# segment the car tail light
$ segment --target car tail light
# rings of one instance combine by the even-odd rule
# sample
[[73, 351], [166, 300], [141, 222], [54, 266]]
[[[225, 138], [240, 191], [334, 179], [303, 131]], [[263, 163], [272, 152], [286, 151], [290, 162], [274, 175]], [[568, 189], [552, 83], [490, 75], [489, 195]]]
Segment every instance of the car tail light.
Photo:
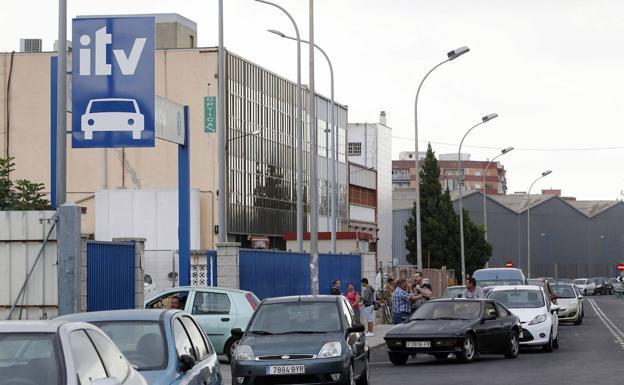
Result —
[[245, 296], [250, 305], [254, 311], [256, 310], [258, 305], [254, 297], [249, 293], [248, 292]]

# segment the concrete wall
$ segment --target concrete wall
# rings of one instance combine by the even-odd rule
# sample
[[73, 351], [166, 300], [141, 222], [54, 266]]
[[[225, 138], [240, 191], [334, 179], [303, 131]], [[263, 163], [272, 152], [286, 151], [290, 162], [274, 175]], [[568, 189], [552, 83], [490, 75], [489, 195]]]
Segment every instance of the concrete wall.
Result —
[[[336, 239], [336, 249], [337, 253], [343, 253], [347, 254], [350, 253], [367, 252], [369, 249], [369, 242], [365, 240], [345, 239]], [[331, 241], [324, 239], [318, 239], [318, 247], [319, 253], [331, 253]], [[296, 240], [288, 240], [286, 250], [297, 250], [297, 244]], [[309, 252], [310, 248], [310, 241], [303, 239], [303, 248], [304, 252]]]

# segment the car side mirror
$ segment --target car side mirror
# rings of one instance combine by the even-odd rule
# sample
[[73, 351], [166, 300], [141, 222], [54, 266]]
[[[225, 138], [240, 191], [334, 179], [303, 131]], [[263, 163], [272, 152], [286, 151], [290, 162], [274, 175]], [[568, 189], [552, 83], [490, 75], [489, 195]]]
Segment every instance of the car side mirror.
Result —
[[179, 367], [181, 372], [184, 373], [188, 371], [194, 367], [196, 362], [195, 358], [190, 355], [186, 354], [180, 356], [179, 361]]
[[354, 333], [362, 333], [366, 330], [364, 325], [360, 324], [357, 324], [353, 326], [348, 328], [347, 327], [346, 334], [348, 335]]
[[108, 377], [110, 378], [105, 378], [97, 379], [91, 382], [92, 385], [121, 385], [121, 384], [118, 379], [113, 377]]
[[579, 295], [577, 298], [580, 300], [584, 298], [584, 296], [583, 295]]
[[240, 328], [234, 328], [232, 329], [231, 330], [231, 335], [234, 337], [238, 338], [242, 338], [244, 334], [244, 331]]
[[551, 305], [551, 309], [550, 307], [551, 312], [557, 312], [561, 309], [560, 308], [558, 305], [555, 304]]

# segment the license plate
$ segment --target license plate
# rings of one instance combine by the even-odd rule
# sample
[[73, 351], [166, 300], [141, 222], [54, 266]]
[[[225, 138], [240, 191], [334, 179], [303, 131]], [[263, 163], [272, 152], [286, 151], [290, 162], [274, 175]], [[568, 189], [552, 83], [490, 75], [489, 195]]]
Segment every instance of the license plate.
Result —
[[406, 347], [409, 348], [430, 348], [431, 346], [431, 342], [429, 341], [407, 341], [406, 343]]
[[286, 375], [305, 374], [305, 365], [283, 365], [281, 366], [266, 366], [266, 375]]

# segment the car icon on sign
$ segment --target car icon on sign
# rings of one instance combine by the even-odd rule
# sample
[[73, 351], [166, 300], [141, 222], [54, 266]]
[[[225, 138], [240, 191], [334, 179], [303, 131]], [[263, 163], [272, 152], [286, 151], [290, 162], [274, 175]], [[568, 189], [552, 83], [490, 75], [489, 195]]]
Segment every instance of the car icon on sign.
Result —
[[131, 131], [133, 140], [137, 140], [141, 139], [141, 133], [144, 129], [144, 115], [141, 114], [137, 103], [135, 99], [111, 98], [104, 99], [93, 99], [89, 101], [86, 111], [81, 117], [81, 129], [84, 133], [84, 139], [89, 140], [93, 139], [93, 131], [107, 132], [124, 131]]

